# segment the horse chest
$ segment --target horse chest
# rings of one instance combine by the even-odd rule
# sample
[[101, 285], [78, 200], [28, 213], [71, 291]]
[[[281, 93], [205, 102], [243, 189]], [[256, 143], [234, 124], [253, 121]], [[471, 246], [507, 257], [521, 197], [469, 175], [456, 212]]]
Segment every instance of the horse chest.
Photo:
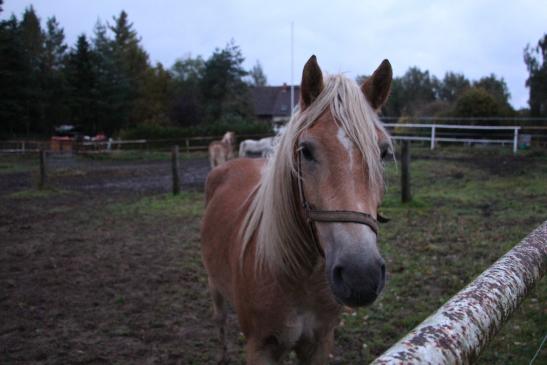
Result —
[[321, 326], [321, 322], [316, 314], [312, 311], [295, 311], [289, 316], [285, 322], [284, 330], [281, 337], [282, 337], [281, 341], [290, 347], [297, 343], [300, 339], [310, 339], [314, 337], [314, 332]]

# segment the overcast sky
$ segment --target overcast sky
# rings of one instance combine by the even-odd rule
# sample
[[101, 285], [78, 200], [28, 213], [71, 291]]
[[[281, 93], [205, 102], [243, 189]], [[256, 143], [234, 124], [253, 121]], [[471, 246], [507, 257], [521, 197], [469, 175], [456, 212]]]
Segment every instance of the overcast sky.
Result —
[[47, 17], [56, 16], [65, 31], [67, 42], [72, 46], [80, 33], [91, 35], [96, 20], [109, 21], [123, 9], [127, 11], [152, 61], [159, 61], [169, 68], [178, 57], [203, 55], [206, 59], [218, 47], [222, 48], [232, 39], [240, 46], [246, 59], [245, 66], [250, 69], [259, 59], [271, 85], [276, 85], [291, 81], [290, 24], [294, 21], [294, 81], [299, 82], [302, 66], [311, 54], [316, 54], [323, 70], [332, 73], [345, 72], [352, 77], [361, 74], [370, 74], [385, 57], [392, 63], [396, 75], [401, 75], [411, 66], [415, 65], [441, 78], [446, 71], [462, 72], [471, 80], [493, 73], [507, 80], [512, 98], [511, 103], [517, 108], [527, 106], [528, 91], [525, 87], [527, 71], [523, 61], [523, 50], [527, 43], [535, 44], [547, 30], [547, 0], [511, 1], [507, 0], [407, 1], [382, 0], [326, 1], [311, 1], [279, 0], [270, 1], [158, 0], [95, 0], [91, 1], [63, 0], [6, 0], [1, 18], [5, 18], [14, 13], [19, 17], [27, 6], [33, 5], [44, 24]]

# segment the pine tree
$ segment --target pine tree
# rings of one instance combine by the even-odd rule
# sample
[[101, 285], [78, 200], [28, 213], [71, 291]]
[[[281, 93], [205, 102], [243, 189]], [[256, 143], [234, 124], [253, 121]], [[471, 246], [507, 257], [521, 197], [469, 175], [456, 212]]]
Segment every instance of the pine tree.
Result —
[[249, 74], [250, 74], [251, 78], [251, 85], [254, 86], [266, 86], [267, 84], [267, 80], [266, 76], [263, 71], [260, 61], [257, 60], [256, 64], [253, 67]]
[[24, 54], [20, 34], [19, 22], [15, 16], [11, 16], [9, 19], [0, 22], [0, 120], [2, 120], [2, 126], [0, 135], [11, 138], [20, 133], [23, 133], [29, 129], [25, 124], [25, 120], [23, 116], [26, 111], [24, 107], [25, 103], [25, 88], [22, 81], [26, 73], [23, 60]]
[[67, 105], [68, 93], [68, 86], [65, 77], [64, 70], [67, 48], [65, 41], [64, 31], [60, 26], [55, 17], [47, 19], [46, 27], [46, 31], [44, 35], [44, 48], [42, 60], [42, 83], [44, 91], [45, 118], [47, 127], [50, 131], [56, 125], [62, 123], [66, 123], [69, 116], [69, 109]]
[[249, 92], [248, 87], [243, 78], [249, 73], [243, 69], [242, 64], [244, 60], [240, 48], [232, 41], [223, 49], [216, 49], [212, 56], [206, 62], [203, 77], [201, 83], [201, 88], [204, 99], [205, 107], [205, 119], [209, 122], [216, 122], [226, 118], [248, 118], [252, 116], [252, 111], [249, 102]]
[[183, 59], [178, 59], [169, 71], [172, 79], [172, 90], [170, 94], [169, 116], [174, 123], [181, 126], [191, 126], [199, 123], [203, 118], [203, 99], [201, 87], [201, 82], [205, 68], [205, 62], [200, 56], [193, 58], [189, 56]]
[[529, 73], [529, 77], [526, 81], [526, 85], [529, 89], [529, 98], [528, 102], [530, 107], [530, 115], [534, 117], [543, 117], [547, 116], [547, 34], [545, 34], [538, 42], [536, 47], [527, 46], [524, 51], [524, 61], [527, 67]]
[[123, 116], [119, 114], [119, 91], [125, 87], [119, 81], [121, 76], [117, 70], [114, 55], [112, 41], [108, 36], [107, 30], [107, 26], [98, 21], [94, 29], [93, 48], [95, 56], [95, 69], [96, 85], [94, 97], [96, 101], [95, 118], [95, 124], [98, 130], [102, 131], [110, 135], [119, 130]]
[[133, 24], [128, 21], [128, 14], [123, 10], [118, 17], [114, 17], [114, 24], [109, 27], [115, 36], [112, 42], [113, 57], [118, 76], [119, 88], [117, 98], [117, 113], [120, 118], [120, 127], [128, 127], [137, 125], [142, 119], [142, 112], [146, 102], [143, 97], [144, 95], [144, 83], [147, 73], [150, 68], [148, 59], [148, 55], [141, 46], [136, 31], [133, 30]]
[[66, 74], [70, 87], [71, 98], [70, 99], [71, 121], [81, 127], [87, 133], [96, 134], [99, 130], [97, 123], [98, 118], [97, 109], [96, 76], [96, 57], [85, 35], [83, 34], [77, 38], [76, 48], [69, 52], [66, 69]]
[[19, 24], [22, 50], [23, 54], [22, 61], [24, 69], [24, 73], [20, 75], [20, 82], [22, 83], [24, 96], [22, 121], [24, 124], [27, 135], [33, 132], [43, 132], [48, 129], [45, 125], [44, 100], [44, 95], [42, 85], [41, 69], [44, 46], [44, 35], [40, 26], [40, 21], [32, 6], [31, 6], [23, 12], [22, 20]]

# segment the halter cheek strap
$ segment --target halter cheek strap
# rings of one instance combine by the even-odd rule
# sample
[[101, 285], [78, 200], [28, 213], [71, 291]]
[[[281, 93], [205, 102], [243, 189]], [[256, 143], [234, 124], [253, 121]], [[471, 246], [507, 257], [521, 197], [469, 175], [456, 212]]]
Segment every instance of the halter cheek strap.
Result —
[[379, 223], [385, 223], [389, 221], [388, 219], [379, 214], [378, 214], [376, 219], [367, 213], [355, 211], [335, 210], [322, 210], [314, 209], [305, 197], [303, 185], [300, 151], [297, 150], [297, 161], [298, 163], [297, 178], [300, 201], [304, 210], [305, 218], [310, 230], [311, 236], [320, 254], [324, 257], [324, 252], [317, 238], [314, 222], [343, 223], [353, 223], [367, 225], [377, 236], [379, 232]]

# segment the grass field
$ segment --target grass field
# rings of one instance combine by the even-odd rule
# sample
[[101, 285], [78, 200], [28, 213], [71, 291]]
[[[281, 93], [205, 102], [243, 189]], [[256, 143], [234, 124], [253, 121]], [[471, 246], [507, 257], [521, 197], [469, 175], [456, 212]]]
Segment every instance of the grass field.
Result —
[[[7, 239], [0, 246], [1, 286], [7, 290], [1, 297], [0, 306], [7, 319], [0, 326], [0, 356], [10, 363], [64, 363], [87, 362], [127, 363], [146, 362], [195, 364], [212, 363], [218, 349], [206, 286], [206, 277], [199, 254], [199, 226], [203, 208], [203, 192], [187, 191], [176, 197], [156, 193], [91, 196], [66, 186], [37, 194], [29, 188], [0, 195], [0, 234]], [[388, 280], [384, 293], [374, 305], [343, 315], [340, 327], [336, 331], [336, 346], [332, 363], [347, 364], [370, 362], [450, 298], [547, 218], [547, 151], [531, 151], [516, 157], [504, 150], [445, 148], [432, 152], [414, 148], [411, 170], [413, 201], [404, 205], [400, 203], [399, 172], [395, 163], [387, 163], [388, 190], [381, 210], [392, 220], [381, 227], [380, 248], [387, 262]], [[480, 364], [528, 364], [547, 330], [547, 282], [542, 279], [479, 359]], [[243, 361], [243, 340], [233, 314], [229, 318], [229, 351], [236, 364]], [[32, 168], [31, 161], [0, 160], [0, 178]], [[547, 364], [547, 352], [544, 348], [535, 364]]]

